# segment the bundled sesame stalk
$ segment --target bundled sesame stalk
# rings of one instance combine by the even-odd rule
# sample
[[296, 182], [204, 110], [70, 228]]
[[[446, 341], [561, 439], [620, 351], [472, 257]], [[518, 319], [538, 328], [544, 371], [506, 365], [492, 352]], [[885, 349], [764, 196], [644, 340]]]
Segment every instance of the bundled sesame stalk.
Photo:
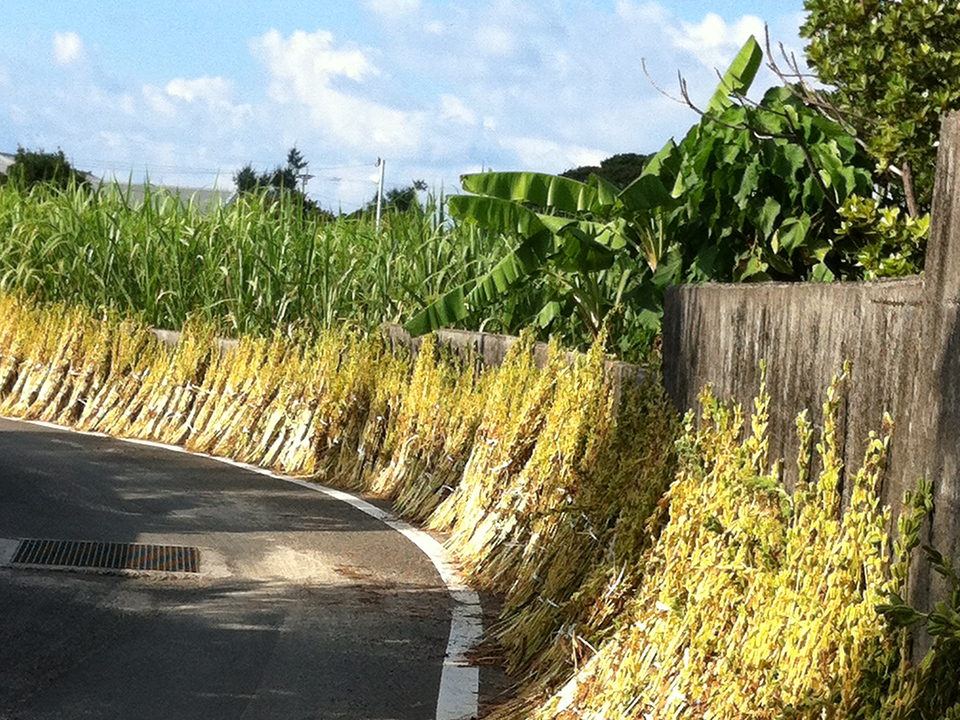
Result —
[[[554, 347], [544, 369], [536, 368], [529, 335], [514, 346], [502, 366], [481, 371], [448, 359], [428, 340], [416, 361], [389, 352], [381, 340], [346, 331], [324, 331], [313, 337], [278, 333], [269, 339], [242, 338], [232, 347], [220, 348], [209, 325], [189, 323], [177, 347], [165, 347], [139, 322], [107, 313], [103, 318], [58, 306], [44, 307], [0, 294], [0, 408], [4, 414], [47, 419], [88, 429], [170, 442], [393, 498], [402, 512], [450, 534], [450, 544], [477, 584], [504, 594], [504, 613], [495, 631], [510, 666], [526, 682], [517, 701], [501, 708], [499, 717], [557, 718], [867, 716], [880, 706], [884, 717], [921, 717], [904, 713], [927, 676], [941, 677], [957, 654], [947, 652], [897, 686], [892, 669], [903, 654], [877, 611], [908, 574], [887, 551], [888, 510], [879, 508], [875, 492], [888, 441], [874, 436], [854, 484], [851, 507], [844, 513], [836, 486], [842, 469], [835, 431], [840, 385], [832, 386], [825, 410], [818, 477], [810, 477], [810, 455], [801, 451], [799, 489], [789, 497], [767, 457], [767, 406], [762, 394], [748, 425], [739, 409], [726, 407], [705, 392], [700, 424], [689, 415], [682, 439], [674, 444], [677, 422], [658, 384], [627, 385], [615, 394], [604, 369], [601, 343], [572, 363]], [[804, 415], [799, 423], [801, 447], [811, 449], [813, 430]], [[950, 627], [946, 611], [930, 623]], [[901, 603], [892, 612], [907, 616]]]
[[[835, 430], [839, 388], [834, 382], [824, 409], [825, 433], [817, 448], [823, 467], [818, 479], [803, 479], [794, 499], [783, 492], [776, 469], [767, 463], [767, 405], [761, 393], [745, 442], [741, 410], [720, 405], [706, 390], [702, 396], [703, 415], [698, 427], [689, 414], [680, 449], [681, 466], [668, 494], [670, 519], [645, 560], [645, 575], [620, 624], [620, 629], [563, 689], [537, 709], [537, 718], [604, 718], [676, 717], [703, 718], [854, 717], [863, 703], [870, 676], [890, 650], [891, 637], [875, 608], [891, 588], [887, 534], [889, 509], [878, 507], [876, 491], [888, 440], [872, 437], [863, 465], [855, 478], [850, 511], [843, 514], [836, 488], [841, 465]], [[800, 424], [802, 445], [809, 444], [810, 426], [803, 417]], [[809, 459], [801, 457], [801, 475], [810, 467]]]
[[325, 331], [313, 338], [278, 333], [269, 339], [242, 338], [226, 349], [216, 344], [211, 326], [191, 321], [174, 349], [164, 346], [139, 322], [108, 314], [102, 318], [58, 307], [41, 308], [10, 296], [0, 296], [0, 365], [8, 369], [0, 402], [10, 415], [45, 417], [86, 429], [159, 440], [393, 498], [404, 514], [452, 533], [452, 544], [477, 582], [506, 594], [507, 610], [499, 634], [512, 668], [535, 679], [538, 694], [566, 678], [613, 627], [615, 612], [597, 613], [594, 605], [616, 606], [609, 598], [635, 584], [636, 558], [650, 542], [645, 523], [672, 472], [672, 415], [656, 385], [625, 388], [619, 405], [604, 371], [601, 345], [572, 364], [555, 346], [545, 369], [535, 366], [531, 334], [513, 346], [503, 366], [477, 372], [471, 364], [448, 358], [428, 339], [415, 362], [387, 351], [382, 341], [347, 331]]
[[373, 478], [370, 489], [377, 494], [394, 499], [399, 509], [404, 515], [422, 522], [428, 519], [442, 500], [458, 483], [474, 442], [490, 380], [497, 374], [491, 371], [479, 377], [469, 364], [456, 362], [451, 358], [441, 358], [433, 337], [427, 337], [417, 357], [401, 409], [384, 444], [385, 455], [390, 458], [389, 463]]

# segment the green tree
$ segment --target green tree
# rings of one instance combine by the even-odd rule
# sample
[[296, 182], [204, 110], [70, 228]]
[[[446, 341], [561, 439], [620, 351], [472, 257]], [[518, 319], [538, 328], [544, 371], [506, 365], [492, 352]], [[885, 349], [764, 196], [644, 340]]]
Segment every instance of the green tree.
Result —
[[603, 160], [599, 166], [582, 166], [565, 171], [559, 175], [582, 182], [586, 182], [591, 174], [595, 175], [622, 189], [640, 176], [646, 164], [653, 156], [627, 152], [614, 155]]
[[306, 174], [308, 163], [297, 148], [293, 147], [288, 151], [285, 165], [277, 165], [274, 169], [258, 173], [250, 163], [235, 172], [233, 178], [239, 195], [264, 193], [278, 198], [286, 197], [302, 204], [305, 214], [330, 219], [334, 218], [332, 214], [324, 210], [314, 201], [304, 195], [302, 180], [311, 177]]
[[[427, 190], [426, 181], [417, 179], [412, 181], [411, 185], [403, 187], [395, 187], [387, 190], [384, 194], [381, 205], [381, 211], [391, 210], [396, 212], [405, 213], [419, 206], [418, 192]], [[377, 199], [375, 195], [364, 207], [364, 211], [375, 211], [377, 204]]]
[[66, 158], [61, 148], [54, 153], [49, 153], [42, 150], [30, 151], [19, 145], [14, 160], [8, 170], [8, 181], [22, 184], [26, 187], [31, 187], [39, 183], [46, 183], [64, 189], [72, 183], [88, 184], [85, 174], [75, 169]]
[[308, 164], [298, 149], [294, 147], [288, 151], [286, 165], [277, 165], [274, 169], [258, 173], [250, 163], [236, 172], [233, 178], [239, 194], [269, 190], [275, 192], [289, 191], [297, 193], [301, 178], [305, 175]]
[[808, 62], [819, 80], [836, 88], [830, 93], [811, 92], [821, 110], [853, 131], [877, 162], [881, 170], [896, 175], [902, 199], [913, 218], [929, 210], [941, 116], [946, 112], [960, 108], [960, 4], [954, 0], [805, 0], [806, 17], [800, 35], [810, 41], [805, 50]]

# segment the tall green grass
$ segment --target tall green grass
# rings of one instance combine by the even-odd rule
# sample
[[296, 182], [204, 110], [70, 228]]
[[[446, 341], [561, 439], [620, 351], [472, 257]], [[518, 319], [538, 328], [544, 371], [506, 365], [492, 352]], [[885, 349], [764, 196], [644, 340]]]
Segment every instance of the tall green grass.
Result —
[[[97, 193], [77, 187], [62, 191], [41, 185], [28, 190], [9, 185], [0, 188], [0, 290], [22, 292], [39, 299], [135, 313], [152, 325], [179, 329], [190, 316], [214, 323], [223, 333], [267, 335], [288, 324], [314, 331], [347, 324], [370, 329], [385, 321], [401, 321], [448, 289], [489, 269], [507, 250], [507, 240], [470, 227], [453, 227], [435, 210], [442, 199], [429, 199], [426, 209], [402, 214], [387, 214], [379, 234], [369, 218], [326, 219], [304, 212], [294, 200], [248, 195], [234, 203], [207, 208], [165, 192], [148, 191], [143, 202], [132, 208], [121, 185]], [[497, 323], [487, 323], [491, 329], [512, 330]]]

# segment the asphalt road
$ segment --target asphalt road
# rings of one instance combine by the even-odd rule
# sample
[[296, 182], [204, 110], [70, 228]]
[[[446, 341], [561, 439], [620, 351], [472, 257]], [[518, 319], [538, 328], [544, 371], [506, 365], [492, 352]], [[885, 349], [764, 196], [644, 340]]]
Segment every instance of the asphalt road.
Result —
[[417, 719], [434, 717], [452, 603], [433, 565], [412, 543], [373, 518], [315, 491], [208, 459], [0, 419], [0, 538], [48, 538], [193, 545], [202, 548], [204, 563], [201, 576], [148, 575], [133, 577], [0, 566], [0, 719], [74, 718], [163, 719]]

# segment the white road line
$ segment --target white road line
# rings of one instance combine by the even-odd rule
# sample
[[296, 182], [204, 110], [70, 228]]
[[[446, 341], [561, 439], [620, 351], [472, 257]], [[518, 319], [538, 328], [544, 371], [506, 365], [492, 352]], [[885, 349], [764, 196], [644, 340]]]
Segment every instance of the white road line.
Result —
[[479, 668], [470, 666], [467, 654], [480, 640], [482, 633], [482, 611], [477, 593], [467, 586], [441, 543], [430, 535], [397, 518], [391, 513], [351, 493], [272, 472], [266, 469], [227, 458], [189, 451], [182, 447], [144, 440], [111, 436], [98, 432], [83, 431], [46, 422], [13, 418], [3, 418], [53, 429], [112, 439], [211, 459], [320, 492], [345, 503], [385, 524], [411, 541], [430, 559], [444, 583], [454, 603], [451, 615], [449, 639], [442, 671], [435, 720], [470, 720], [478, 716]]

